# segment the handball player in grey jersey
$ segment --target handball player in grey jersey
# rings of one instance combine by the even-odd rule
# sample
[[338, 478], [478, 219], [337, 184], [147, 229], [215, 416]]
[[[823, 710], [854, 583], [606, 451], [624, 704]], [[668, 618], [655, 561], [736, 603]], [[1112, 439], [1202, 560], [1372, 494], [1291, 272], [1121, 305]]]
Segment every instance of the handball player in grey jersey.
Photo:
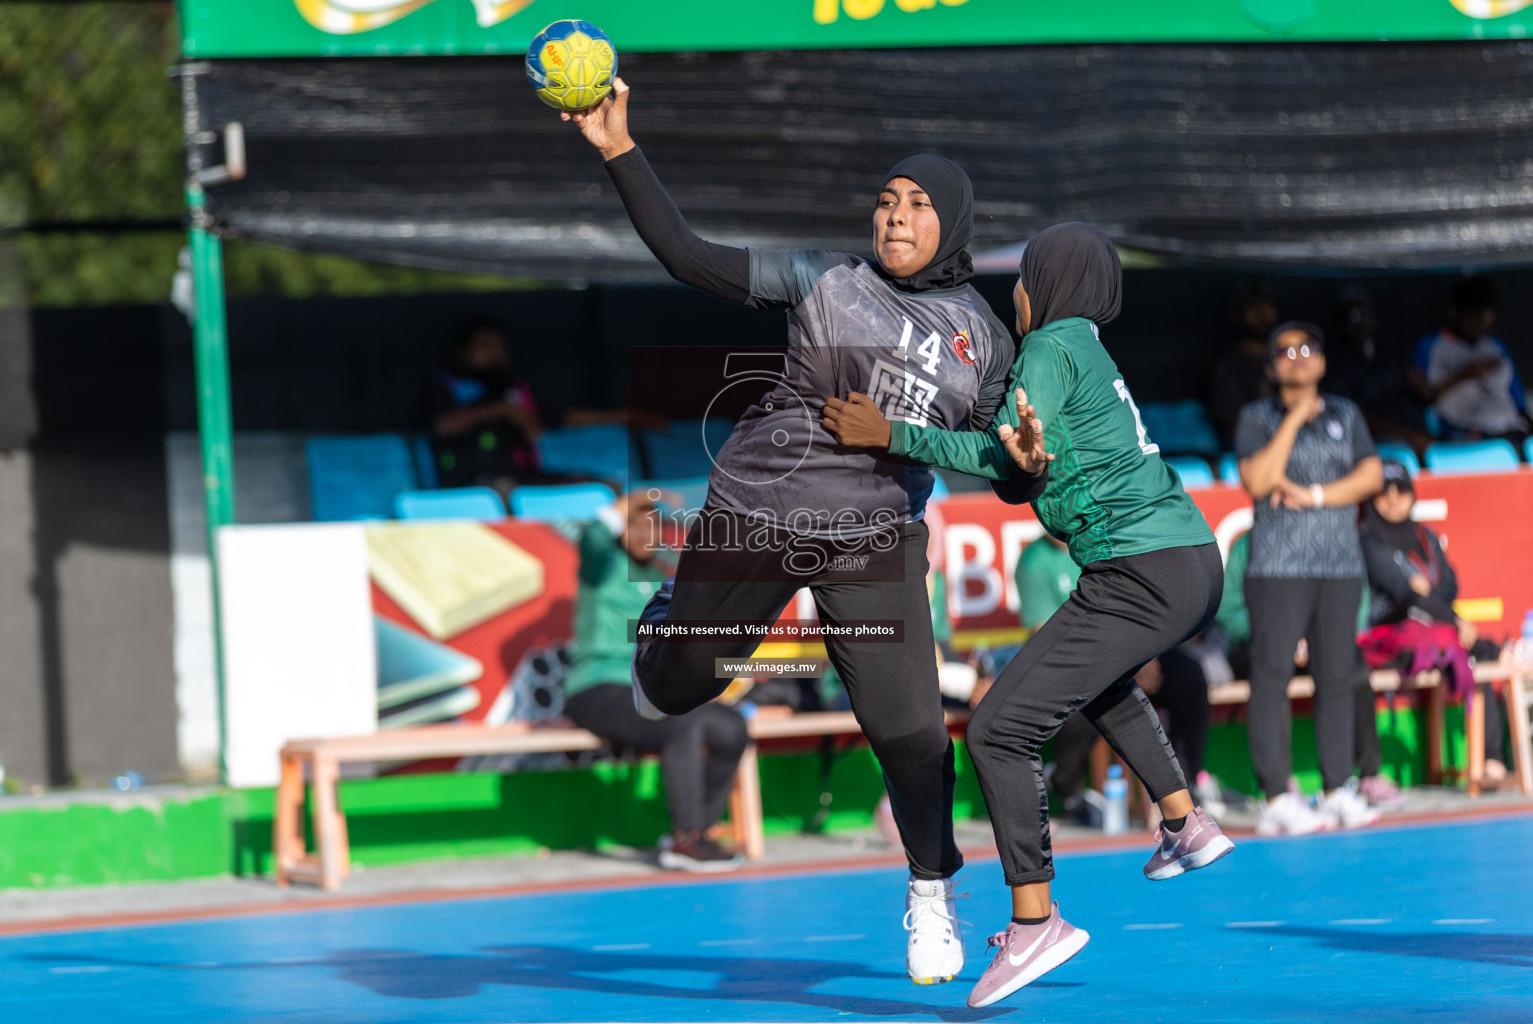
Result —
[[[765, 251], [712, 244], [693, 234], [627, 132], [628, 86], [618, 81], [613, 96], [583, 114], [567, 115], [599, 151], [640, 236], [674, 278], [730, 302], [788, 312], [787, 372], [743, 415], [715, 459], [706, 504], [681, 553], [674, 582], [667, 583], [645, 611], [644, 621], [774, 622], [802, 586], [811, 589], [822, 623], [898, 622], [903, 633], [896, 641], [850, 642], [828, 637], [825, 646], [883, 771], [910, 867], [906, 901], [907, 971], [918, 984], [950, 980], [964, 965], [955, 906], [952, 877], [963, 864], [952, 835], [953, 746], [943, 721], [925, 577], [927, 531], [922, 519], [933, 481], [931, 469], [901, 456], [841, 446], [820, 424], [819, 395], [858, 392], [892, 420], [950, 430], [986, 428], [1002, 401], [1014, 349], [1010, 334], [971, 285], [972, 188], [963, 170], [944, 158], [925, 154], [902, 161], [881, 180], [872, 217], [874, 260], [826, 251]], [[635, 646], [635, 705], [649, 715], [684, 713], [718, 696], [730, 680], [715, 678], [715, 658], [747, 658], [757, 643], [749, 638], [719, 642], [642, 642]]]

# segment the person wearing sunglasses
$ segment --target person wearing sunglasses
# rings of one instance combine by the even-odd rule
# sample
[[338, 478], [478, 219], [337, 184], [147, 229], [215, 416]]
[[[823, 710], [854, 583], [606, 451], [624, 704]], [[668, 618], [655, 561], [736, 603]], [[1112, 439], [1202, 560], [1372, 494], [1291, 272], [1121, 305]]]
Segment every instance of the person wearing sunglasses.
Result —
[[[1365, 572], [1356, 519], [1356, 505], [1382, 488], [1382, 462], [1356, 403], [1319, 390], [1325, 373], [1324, 332], [1313, 324], [1292, 320], [1275, 328], [1268, 339], [1274, 393], [1243, 406], [1234, 438], [1241, 480], [1256, 504], [1244, 585], [1252, 631], [1248, 730], [1253, 767], [1266, 797], [1256, 829], [1261, 833], [1299, 834], [1327, 827], [1356, 827], [1377, 821], [1377, 813], [1345, 786], [1353, 770], [1353, 682], [1358, 659], [1355, 631]], [[1300, 795], [1288, 791], [1291, 771], [1291, 712], [1286, 690], [1294, 672], [1294, 653], [1301, 638], [1308, 641], [1310, 670], [1315, 682], [1314, 719], [1324, 793], [1317, 814]]]

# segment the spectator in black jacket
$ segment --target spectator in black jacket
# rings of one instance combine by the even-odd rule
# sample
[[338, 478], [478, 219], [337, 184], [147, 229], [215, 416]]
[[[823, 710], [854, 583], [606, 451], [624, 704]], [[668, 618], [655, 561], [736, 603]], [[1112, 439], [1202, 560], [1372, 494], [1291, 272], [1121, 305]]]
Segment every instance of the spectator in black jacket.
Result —
[[[1492, 658], [1500, 654], [1493, 644], [1480, 644], [1475, 626], [1455, 613], [1452, 605], [1458, 594], [1457, 579], [1438, 538], [1429, 529], [1410, 520], [1415, 498], [1413, 483], [1406, 468], [1396, 461], [1384, 464], [1384, 490], [1364, 507], [1360, 535], [1371, 593], [1370, 628], [1359, 639], [1370, 668], [1397, 667], [1412, 673], [1438, 667], [1456, 694], [1467, 697], [1475, 690], [1469, 653]], [[1498, 783], [1506, 778], [1501, 738], [1502, 726], [1497, 705], [1486, 686], [1480, 688], [1479, 697], [1485, 700], [1485, 783]], [[1363, 764], [1365, 777], [1370, 765]]]

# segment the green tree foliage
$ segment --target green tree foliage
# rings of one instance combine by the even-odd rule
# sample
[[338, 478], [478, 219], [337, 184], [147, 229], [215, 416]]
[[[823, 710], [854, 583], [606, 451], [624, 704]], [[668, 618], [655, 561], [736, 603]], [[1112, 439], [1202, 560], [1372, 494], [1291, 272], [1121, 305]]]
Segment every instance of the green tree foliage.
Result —
[[[14, 230], [32, 224], [135, 220], [176, 221], [184, 214], [179, 81], [168, 74], [179, 57], [179, 36], [172, 2], [4, 2], [0, 4], [0, 227]], [[35, 306], [65, 306], [166, 301], [185, 235], [177, 230], [88, 233], [22, 232], [15, 238], [23, 270], [26, 301]], [[448, 274], [232, 242], [227, 248], [228, 291], [232, 295], [362, 295], [443, 290], [504, 289], [528, 284], [509, 279]]]

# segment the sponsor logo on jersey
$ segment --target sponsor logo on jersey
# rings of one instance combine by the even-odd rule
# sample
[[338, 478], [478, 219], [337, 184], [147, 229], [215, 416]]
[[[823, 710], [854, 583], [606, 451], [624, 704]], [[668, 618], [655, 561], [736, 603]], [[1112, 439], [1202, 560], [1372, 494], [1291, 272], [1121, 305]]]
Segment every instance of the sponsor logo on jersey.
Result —
[[973, 342], [967, 331], [961, 331], [954, 334], [952, 339], [955, 352], [964, 364], [972, 365], [975, 361], [975, 356], [973, 350]]

